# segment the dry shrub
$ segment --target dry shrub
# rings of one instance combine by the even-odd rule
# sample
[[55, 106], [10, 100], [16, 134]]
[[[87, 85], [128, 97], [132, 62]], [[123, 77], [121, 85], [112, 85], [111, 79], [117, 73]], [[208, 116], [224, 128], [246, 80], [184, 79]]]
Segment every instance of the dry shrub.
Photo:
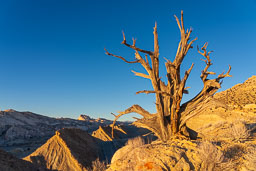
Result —
[[256, 145], [249, 147], [248, 150], [247, 154], [245, 156], [246, 162], [247, 160], [246, 167], [250, 170], [256, 170], [256, 154], [255, 156], [256, 152]]
[[96, 160], [92, 162], [92, 164], [91, 168], [87, 168], [87, 170], [92, 171], [105, 171], [107, 168], [106, 163], [103, 161], [101, 162], [98, 157]]
[[198, 154], [198, 155], [202, 163], [201, 164], [201, 168], [200, 170], [210, 171], [212, 170], [216, 170], [221, 163], [222, 163], [224, 159], [224, 155], [223, 154], [215, 145], [210, 142], [206, 141], [207, 142], [203, 142], [199, 145]]
[[230, 139], [231, 137], [233, 141], [241, 141], [246, 139], [250, 137], [250, 133], [246, 126], [244, 121], [237, 121], [233, 123], [232, 122], [230, 129], [230, 135], [229, 133]]
[[230, 146], [226, 149], [225, 150], [225, 157], [229, 159], [237, 159], [241, 157], [244, 152], [244, 147], [240, 144], [235, 144]]
[[139, 136], [128, 140], [126, 143], [126, 145], [128, 145], [134, 147], [134, 148], [137, 147], [144, 145], [145, 145], [145, 140], [141, 137]]

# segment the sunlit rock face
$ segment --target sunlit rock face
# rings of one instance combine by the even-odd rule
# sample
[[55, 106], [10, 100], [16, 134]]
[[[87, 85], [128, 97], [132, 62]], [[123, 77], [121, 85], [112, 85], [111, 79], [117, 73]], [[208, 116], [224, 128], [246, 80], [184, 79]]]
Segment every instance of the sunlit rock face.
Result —
[[79, 120], [86, 121], [90, 121], [92, 119], [87, 115], [85, 115], [81, 114], [78, 119]]
[[57, 133], [43, 145], [30, 155], [23, 159], [33, 163], [49, 169], [58, 170], [70, 170], [83, 171], [87, 170], [86, 168], [91, 166], [92, 162], [96, 160], [100, 155], [100, 150], [99, 146], [100, 140], [96, 139], [86, 132], [79, 129], [71, 128], [65, 128], [55, 132]]

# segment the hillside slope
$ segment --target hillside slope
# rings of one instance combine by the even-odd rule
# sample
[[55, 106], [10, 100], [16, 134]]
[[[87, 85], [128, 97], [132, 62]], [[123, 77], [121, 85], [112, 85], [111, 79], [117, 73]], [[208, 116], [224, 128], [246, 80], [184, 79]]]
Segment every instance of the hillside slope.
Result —
[[45, 169], [39, 169], [38, 167], [34, 165], [29, 162], [19, 159], [4, 151], [0, 149], [0, 171], [42, 171]]
[[213, 97], [211, 101], [203, 106], [204, 109], [199, 112], [193, 117], [187, 121], [187, 126], [196, 131], [205, 134], [209, 135], [208, 128], [212, 131], [212, 125], [227, 122], [227, 123], [236, 122], [236, 120], [243, 120], [249, 123], [254, 123], [256, 120], [256, 80], [256, 76], [252, 76], [252, 77], [245, 81], [244, 83], [233, 86], [233, 87], [222, 92], [216, 93]]
[[23, 159], [39, 165], [46, 168], [56, 170], [69, 170], [84, 171], [87, 167], [91, 166], [92, 161], [96, 160], [99, 156], [100, 150], [97, 145], [98, 141], [87, 133], [79, 129], [64, 128], [64, 129], [55, 132], [57, 133], [43, 145], [30, 155]]
[[240, 106], [242, 107], [248, 104], [256, 104], [256, 76], [253, 76], [244, 82], [245, 83], [238, 84], [224, 91], [215, 94], [214, 97], [215, 98], [226, 104], [232, 106], [230, 105]]

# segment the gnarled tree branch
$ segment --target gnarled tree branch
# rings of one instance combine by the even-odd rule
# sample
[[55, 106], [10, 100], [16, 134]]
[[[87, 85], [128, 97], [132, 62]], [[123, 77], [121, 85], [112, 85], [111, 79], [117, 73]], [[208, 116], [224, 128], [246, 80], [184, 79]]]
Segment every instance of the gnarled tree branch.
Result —
[[136, 39], [133, 39], [133, 45], [128, 44], [126, 41], [125, 35], [123, 31], [122, 34], [123, 32], [123, 40], [121, 44], [123, 44], [130, 48], [134, 49], [133, 50], [148, 54], [149, 55], [153, 55], [153, 52], [141, 49], [135, 46]]
[[124, 57], [116, 55], [113, 54], [108, 52], [106, 49], [107, 48], [104, 48], [105, 52], [107, 55], [116, 57], [120, 59], [121, 59], [127, 63], [138, 63], [139, 61], [140, 60], [132, 61], [127, 61]]
[[166, 92], [160, 91], [147, 90], [143, 90], [141, 91], [136, 92], [136, 94], [141, 94], [142, 93], [149, 94], [154, 93], [158, 93], [162, 94], [166, 96], [170, 96], [172, 95]]
[[140, 106], [138, 105], [134, 105], [124, 111], [122, 112], [117, 112], [120, 114], [116, 115], [112, 113], [115, 117], [115, 118], [112, 125], [112, 138], [114, 138], [114, 126], [117, 120], [122, 116], [126, 114], [132, 113], [136, 113], [139, 114], [145, 118], [149, 118], [152, 117], [152, 114], [147, 111]]

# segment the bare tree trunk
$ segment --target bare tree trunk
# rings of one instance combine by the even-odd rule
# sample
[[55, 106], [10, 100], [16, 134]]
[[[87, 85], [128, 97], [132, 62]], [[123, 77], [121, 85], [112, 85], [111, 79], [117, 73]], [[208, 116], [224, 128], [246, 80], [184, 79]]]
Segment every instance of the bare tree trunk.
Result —
[[[141, 49], [136, 46], [136, 39], [133, 39], [133, 44], [127, 44], [124, 32], [123, 35], [123, 39], [122, 44], [134, 50], [135, 50], [135, 61], [127, 61], [124, 57], [112, 54], [105, 49], [107, 55], [113, 56], [123, 60], [124, 62], [132, 64], [135, 63], [139, 63], [146, 70], [147, 74], [131, 71], [136, 75], [150, 80], [153, 88], [153, 90], [145, 90], [139, 91], [135, 94], [146, 93], [146, 94], [155, 93], [156, 101], [156, 107], [157, 113], [153, 115], [138, 105], [134, 105], [126, 110], [116, 115], [113, 123], [112, 138], [113, 136], [114, 125], [117, 119], [123, 115], [134, 112], [140, 114], [143, 118], [141, 119], [135, 118], [136, 120], [133, 124], [137, 126], [149, 129], [157, 135], [162, 141], [166, 141], [171, 138], [171, 137], [181, 133], [181, 128], [185, 126], [186, 121], [196, 114], [192, 111], [197, 111], [201, 109], [200, 107], [220, 88], [220, 80], [225, 77], [229, 77], [230, 68], [226, 74], [222, 73], [215, 79], [209, 81], [206, 77], [210, 74], [216, 74], [213, 72], [209, 72], [208, 69], [212, 64], [209, 55], [212, 51], [208, 52], [206, 50], [208, 44], [207, 43], [200, 49], [204, 52], [200, 52], [198, 47], [198, 52], [206, 58], [205, 60], [206, 66], [202, 72], [201, 76], [204, 86], [201, 92], [191, 100], [181, 106], [181, 101], [184, 93], [187, 93], [186, 82], [194, 65], [193, 62], [189, 69], [185, 73], [182, 79], [180, 75], [180, 68], [182, 63], [190, 48], [193, 48], [192, 45], [197, 38], [189, 41], [192, 30], [185, 30], [183, 19], [183, 11], [181, 11], [181, 18], [180, 20], [175, 16], [180, 32], [181, 38], [177, 50], [176, 55], [173, 61], [166, 59], [165, 65], [167, 73], [166, 75], [168, 80], [167, 85], [162, 81], [159, 75], [159, 48], [157, 28], [157, 24], [156, 23], [153, 31], [154, 37], [154, 51], [150, 51]], [[151, 58], [151, 64], [149, 63], [148, 56]], [[145, 53], [145, 59], [140, 55]]]

